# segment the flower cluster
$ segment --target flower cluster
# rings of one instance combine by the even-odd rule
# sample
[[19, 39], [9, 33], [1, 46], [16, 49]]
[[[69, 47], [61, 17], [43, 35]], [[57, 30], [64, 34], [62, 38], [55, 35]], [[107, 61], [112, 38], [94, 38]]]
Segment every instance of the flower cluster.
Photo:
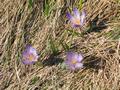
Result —
[[[68, 69], [69, 67], [70, 70], [74, 70], [83, 68], [83, 62], [82, 64], [83, 56], [82, 55], [75, 52], [67, 52], [66, 57], [65, 63]], [[22, 60], [23, 64], [35, 64], [33, 63], [37, 62], [38, 58], [38, 55], [36, 49], [31, 46], [27, 46], [23, 52], [22, 55]]]
[[26, 46], [26, 49], [23, 51], [22, 56], [22, 60], [23, 64], [34, 64], [38, 59], [38, 55], [36, 49], [29, 45], [30, 46]]
[[77, 8], [74, 8], [73, 11], [74, 15], [72, 16], [68, 11], [67, 16], [67, 17], [70, 21], [73, 27], [80, 27], [84, 25], [85, 21], [85, 15], [86, 17], [85, 11], [83, 11], [80, 13]]
[[[67, 67], [71, 70], [75, 70], [78, 69], [83, 68], [83, 62], [82, 64], [83, 56], [82, 55], [75, 52], [67, 52], [66, 57], [65, 63]], [[26, 47], [22, 54], [22, 60], [23, 64], [33, 64], [38, 61], [38, 55], [36, 49], [29, 45], [27, 46]], [[73, 13], [74, 11], [74, 15], [73, 16], [69, 13], [67, 13], [67, 16], [71, 23], [73, 27], [80, 27], [84, 25], [85, 21], [85, 12], [83, 11], [80, 13], [77, 8], [74, 8]]]
[[66, 59], [65, 63], [70, 70], [74, 70], [78, 69], [83, 68], [83, 63], [80, 62], [83, 60], [83, 56], [82, 55], [75, 52], [67, 52]]

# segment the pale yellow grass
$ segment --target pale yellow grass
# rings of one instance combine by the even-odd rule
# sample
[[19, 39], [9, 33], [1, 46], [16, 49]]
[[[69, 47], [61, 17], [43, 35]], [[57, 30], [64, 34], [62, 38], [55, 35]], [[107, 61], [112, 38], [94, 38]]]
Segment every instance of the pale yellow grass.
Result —
[[[65, 52], [62, 46], [60, 44], [58, 47], [61, 53], [57, 56], [50, 58], [49, 57], [53, 55], [49, 47], [48, 43], [51, 36], [57, 46], [60, 41], [67, 43], [71, 42], [72, 37], [68, 33], [64, 35], [64, 31], [72, 28], [70, 27], [65, 27], [66, 21], [67, 20], [65, 16], [67, 8], [70, 8], [78, 5], [78, 0], [74, 2], [70, 2], [71, 0], [66, 1], [62, 0], [56, 0], [58, 1], [51, 0], [51, 2], [56, 2], [52, 8], [52, 12], [49, 17], [45, 17], [43, 11], [44, 0], [34, 0], [34, 5], [32, 9], [28, 8], [28, 4], [27, 0], [1, 0], [0, 3], [0, 90], [120, 90], [120, 43], [119, 39], [115, 40], [110, 39], [106, 37], [106, 34], [114, 29], [114, 27], [118, 27], [118, 29], [120, 25], [119, 20], [120, 5], [113, 0], [87, 0], [87, 2], [84, 2], [84, 8], [87, 14], [87, 22], [85, 27], [91, 25], [91, 21], [96, 22], [96, 27], [89, 32], [85, 33], [81, 36], [75, 36], [72, 41], [73, 47], [72, 49], [82, 53], [84, 57], [84, 68], [76, 72], [71, 72], [68, 70], [61, 68], [61, 64], [41, 65], [42, 62], [47, 62], [51, 59], [54, 59], [54, 63], [59, 58], [65, 58]], [[32, 44], [36, 48], [38, 52], [41, 56], [40, 57], [37, 64], [28, 66], [23, 65], [20, 60], [21, 60], [21, 53], [24, 49], [26, 44]], [[79, 29], [74, 29], [79, 32]], [[100, 23], [105, 22], [104, 25]], [[100, 32], [95, 32], [98, 31]]]

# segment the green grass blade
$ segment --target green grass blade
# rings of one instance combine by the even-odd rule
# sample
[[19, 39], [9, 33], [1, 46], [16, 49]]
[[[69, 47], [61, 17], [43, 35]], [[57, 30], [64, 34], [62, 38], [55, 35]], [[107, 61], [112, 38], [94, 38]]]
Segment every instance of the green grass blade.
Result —
[[57, 46], [53, 40], [52, 39], [51, 37], [49, 43], [50, 49], [51, 49], [53, 54], [56, 55], [57, 55], [59, 51]]
[[33, 2], [33, 0], [28, 0], [29, 4], [29, 8], [32, 8]]
[[80, 0], [79, 3], [79, 8], [81, 11], [82, 8], [83, 0]]

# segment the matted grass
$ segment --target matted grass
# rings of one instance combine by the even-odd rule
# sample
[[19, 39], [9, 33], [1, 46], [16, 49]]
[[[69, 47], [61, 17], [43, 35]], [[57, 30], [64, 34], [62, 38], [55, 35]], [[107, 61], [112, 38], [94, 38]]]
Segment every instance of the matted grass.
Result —
[[[75, 7], [80, 8], [79, 3], [80, 0], [34, 0], [31, 5], [27, 0], [1, 0], [0, 3], [0, 90], [60, 90], [120, 90], [120, 5], [119, 1], [111, 0], [86, 0], [82, 5], [87, 14], [86, 18], [86, 25], [81, 30], [72, 28], [67, 21], [66, 14], [67, 11], [71, 11]], [[63, 67], [62, 63], [65, 59], [65, 53], [68, 48], [75, 51], [82, 53], [84, 57], [83, 64], [84, 62], [84, 68], [79, 70], [75, 72], [71, 72]], [[33, 65], [23, 65], [20, 60], [21, 60], [21, 53], [24, 49], [27, 44], [33, 45], [37, 50], [40, 56], [40, 57], [37, 63]]]

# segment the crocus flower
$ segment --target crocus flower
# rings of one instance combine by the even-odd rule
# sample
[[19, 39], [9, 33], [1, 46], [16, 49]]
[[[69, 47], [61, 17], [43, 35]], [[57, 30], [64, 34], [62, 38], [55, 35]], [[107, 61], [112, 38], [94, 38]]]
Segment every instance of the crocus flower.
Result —
[[74, 70], [79, 69], [83, 67], [83, 63], [80, 62], [83, 60], [83, 59], [82, 55], [74, 52], [67, 52], [66, 59], [65, 63], [67, 67], [71, 70]]
[[26, 46], [26, 49], [23, 51], [22, 56], [22, 60], [23, 64], [34, 64], [38, 59], [38, 55], [36, 49], [29, 45], [30, 46]]
[[67, 13], [67, 17], [70, 21], [73, 27], [80, 27], [84, 25], [85, 21], [85, 16], [86, 16], [84, 11], [83, 11], [80, 13], [77, 8], [74, 8], [73, 13], [74, 13], [73, 17], [70, 13]]

